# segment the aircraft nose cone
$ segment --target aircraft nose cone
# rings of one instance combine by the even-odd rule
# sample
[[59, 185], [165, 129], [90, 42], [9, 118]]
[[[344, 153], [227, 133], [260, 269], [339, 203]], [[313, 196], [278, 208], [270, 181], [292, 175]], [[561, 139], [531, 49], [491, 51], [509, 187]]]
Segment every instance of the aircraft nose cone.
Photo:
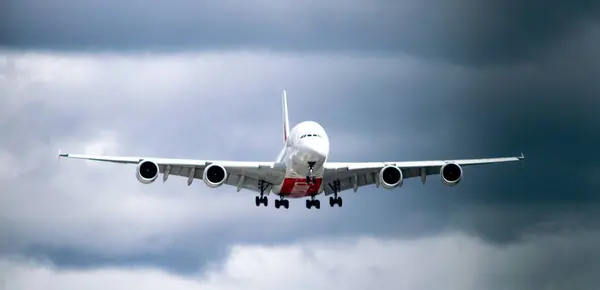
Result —
[[327, 145], [322, 143], [324, 142], [319, 142], [319, 143], [314, 149], [315, 153], [322, 159], [326, 157], [328, 154], [329, 150], [328, 146], [325, 146]]
[[313, 142], [311, 142], [307, 144], [306, 148], [315, 158], [319, 160], [323, 160], [327, 156], [329, 152], [329, 148], [328, 144], [327, 144], [321, 140], [316, 140]]

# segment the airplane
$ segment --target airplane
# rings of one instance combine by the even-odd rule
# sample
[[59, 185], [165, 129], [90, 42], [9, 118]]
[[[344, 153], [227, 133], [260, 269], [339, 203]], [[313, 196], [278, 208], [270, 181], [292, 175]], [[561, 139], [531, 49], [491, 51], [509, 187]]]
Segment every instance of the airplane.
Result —
[[424, 186], [427, 176], [439, 174], [444, 185], [455, 186], [462, 180], [464, 166], [501, 163], [520, 161], [524, 159], [523, 153], [517, 157], [448, 160], [369, 162], [328, 162], [330, 145], [328, 135], [321, 125], [313, 121], [306, 121], [299, 123], [290, 130], [286, 91], [282, 91], [283, 133], [283, 148], [274, 162], [258, 162], [176, 159], [144, 157], [96, 156], [76, 154], [59, 153], [58, 157], [127, 164], [137, 164], [136, 171], [137, 180], [143, 184], [153, 183], [162, 174], [163, 183], [172, 175], [187, 177], [187, 186], [191, 185], [195, 179], [203, 180], [208, 188], [216, 188], [224, 185], [235, 186], [238, 193], [242, 188], [256, 193], [255, 206], [268, 206], [268, 194], [276, 194], [275, 207], [289, 209], [289, 198], [306, 198], [306, 208], [320, 209], [319, 195], [329, 196], [329, 207], [342, 207], [343, 201], [339, 194], [346, 190], [352, 189], [356, 193], [358, 188], [374, 184], [389, 190], [402, 186], [406, 178], [420, 177]]

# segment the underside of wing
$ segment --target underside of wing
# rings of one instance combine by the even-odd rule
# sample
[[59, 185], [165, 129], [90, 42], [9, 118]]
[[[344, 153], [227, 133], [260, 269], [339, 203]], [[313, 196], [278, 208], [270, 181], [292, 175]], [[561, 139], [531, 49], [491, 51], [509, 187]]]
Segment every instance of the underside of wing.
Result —
[[59, 157], [125, 164], [137, 164], [136, 171], [136, 178], [142, 183], [147, 184], [152, 183], [158, 179], [161, 174], [164, 183], [171, 176], [178, 176], [187, 178], [187, 184], [191, 185], [195, 179], [203, 180], [206, 185], [212, 188], [218, 187], [224, 184], [237, 187], [237, 191], [244, 189], [260, 192], [260, 185], [259, 181], [263, 181], [263, 188], [266, 194], [272, 188], [273, 184], [280, 182], [285, 174], [285, 168], [280, 164], [269, 162], [214, 161], [202, 160], [156, 158], [146, 157], [95, 156], [72, 154], [59, 154]]
[[[404, 179], [422, 176], [424, 174], [425, 176], [439, 174], [441, 166], [417, 167], [411, 167], [403, 168], [388, 164], [381, 163], [379, 166], [367, 166], [363, 167], [355, 166], [347, 166], [335, 168], [331, 168], [331, 170], [327, 170], [324, 180], [326, 180], [324, 187], [324, 191], [325, 195], [334, 194], [336, 189], [335, 181], [338, 181], [338, 193], [352, 188], [355, 192], [361, 187], [374, 184], [386, 188], [394, 188], [402, 185]], [[382, 173], [393, 172], [394, 169], [401, 173], [401, 179], [392, 180], [388, 180], [382, 179]], [[392, 179], [394, 177], [390, 175]]]
[[462, 167], [466, 166], [512, 162], [520, 161], [524, 159], [523, 153], [520, 157], [512, 157], [473, 159], [445, 160], [417, 161], [387, 162], [338, 163], [327, 163], [324, 179], [324, 193], [328, 195], [350, 189], [357, 191], [360, 187], [374, 184], [389, 189], [402, 186], [404, 179], [416, 177], [420, 177], [424, 185], [427, 176], [439, 174], [444, 184], [451, 186], [458, 184], [462, 180], [463, 174]]
[[159, 165], [159, 171], [163, 176], [164, 182], [171, 175], [186, 177], [189, 185], [196, 179], [202, 180], [210, 187], [214, 188], [224, 184], [236, 187], [237, 191], [244, 189], [256, 192], [260, 192], [260, 180], [264, 181], [263, 189], [265, 193], [269, 192], [274, 184], [278, 183], [283, 178], [284, 172], [278, 168], [266, 167], [262, 168], [258, 167], [245, 168], [233, 167], [235, 168], [222, 166], [218, 163], [213, 163], [214, 165], [207, 168], [184, 166], [179, 166]]

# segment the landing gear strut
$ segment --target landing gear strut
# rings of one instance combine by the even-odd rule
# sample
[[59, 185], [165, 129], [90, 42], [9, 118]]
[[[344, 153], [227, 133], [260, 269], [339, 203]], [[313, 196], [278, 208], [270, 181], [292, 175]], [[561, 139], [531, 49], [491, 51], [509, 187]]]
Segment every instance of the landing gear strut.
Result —
[[275, 202], [275, 207], [278, 209], [282, 206], [286, 209], [290, 208], [289, 207], [289, 200], [285, 199], [284, 199], [283, 195], [280, 195], [280, 199], [276, 199]]
[[268, 199], [265, 195], [264, 197], [264, 191], [266, 188], [265, 181], [261, 180], [258, 182], [258, 186], [260, 190], [260, 196], [256, 196], [255, 199], [255, 203], [257, 207], [261, 205], [262, 204], [264, 204], [265, 207], [268, 206]]
[[340, 207], [342, 207], [343, 202], [342, 198], [338, 196], [338, 192], [340, 191], [340, 182], [341, 181], [337, 180], [332, 183], [329, 184], [329, 185], [332, 189], [334, 192], [334, 196], [329, 197], [329, 201], [330, 207], [335, 207], [333, 206], [337, 204]]
[[313, 174], [313, 168], [316, 163], [317, 162], [308, 162], [309, 170], [308, 174], [306, 177], [306, 183], [309, 184], [312, 182], [314, 184], [316, 184], [316, 178]]
[[311, 199], [307, 199], [306, 202], [306, 207], [307, 209], [311, 209], [313, 206], [317, 209], [320, 209], [320, 200], [315, 199], [315, 195], [311, 196]]

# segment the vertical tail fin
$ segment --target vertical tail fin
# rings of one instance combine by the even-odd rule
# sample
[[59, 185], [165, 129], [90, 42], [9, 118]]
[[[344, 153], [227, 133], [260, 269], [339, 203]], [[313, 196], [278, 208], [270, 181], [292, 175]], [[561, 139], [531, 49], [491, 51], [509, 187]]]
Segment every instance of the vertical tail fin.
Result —
[[282, 97], [282, 105], [283, 123], [283, 127], [284, 133], [283, 131], [284, 137], [284, 145], [287, 141], [287, 137], [288, 139], [290, 129], [289, 128], [289, 121], [288, 116], [287, 99], [286, 92], [287, 91], [283, 90]]

